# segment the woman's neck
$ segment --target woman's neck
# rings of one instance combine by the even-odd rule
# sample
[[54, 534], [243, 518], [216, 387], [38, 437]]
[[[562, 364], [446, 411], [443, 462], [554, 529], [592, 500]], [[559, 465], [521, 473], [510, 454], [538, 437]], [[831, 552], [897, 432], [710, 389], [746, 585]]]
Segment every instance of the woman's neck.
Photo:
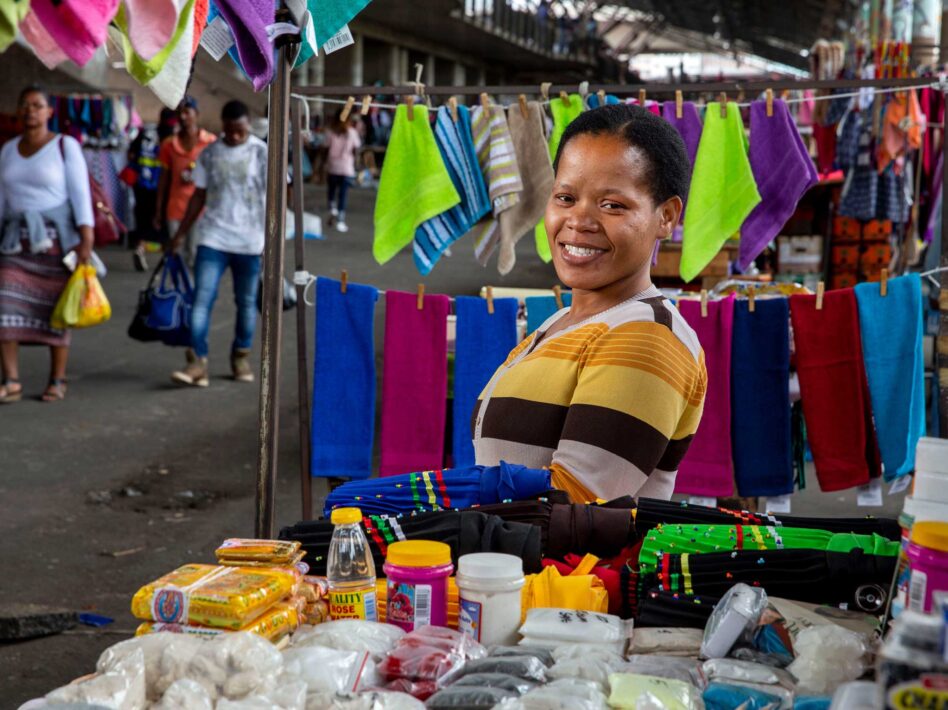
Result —
[[652, 286], [649, 269], [641, 273], [599, 289], [593, 290], [573, 289], [569, 317], [571, 322], [579, 322], [616, 306], [628, 300]]
[[43, 144], [47, 141], [49, 134], [49, 130], [46, 124], [34, 127], [28, 128], [23, 132], [21, 140], [28, 145], [34, 146]]

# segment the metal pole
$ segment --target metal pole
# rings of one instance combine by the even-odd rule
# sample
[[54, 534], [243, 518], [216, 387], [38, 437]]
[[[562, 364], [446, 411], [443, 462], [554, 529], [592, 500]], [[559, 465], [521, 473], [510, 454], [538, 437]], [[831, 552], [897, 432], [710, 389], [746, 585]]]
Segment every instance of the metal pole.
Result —
[[[297, 301], [296, 316], [297, 334], [297, 361], [299, 416], [301, 503], [302, 520], [312, 520], [312, 504], [310, 432], [310, 407], [307, 346], [307, 314], [304, 298], [305, 286], [297, 283], [296, 287]], [[303, 133], [309, 127], [303, 127], [301, 121], [300, 100], [292, 100], [290, 107], [290, 114], [293, 131], [292, 167], [293, 177], [293, 203], [295, 222], [294, 250], [295, 254], [295, 272], [305, 272], [303, 189], [302, 155], [303, 151]]]
[[285, 219], [287, 203], [287, 130], [291, 66], [288, 48], [284, 46], [278, 50], [275, 77], [269, 89], [268, 114], [268, 157], [266, 199], [266, 239], [263, 259], [262, 337], [256, 503], [255, 535], [259, 538], [273, 538], [274, 527], [279, 423], [280, 352], [282, 329], [282, 288], [285, 242]]
[[[940, 436], [948, 439], [948, 271], [942, 271], [940, 275], [939, 309], [940, 313], [935, 372], [938, 384], [939, 402], [939, 420]], [[946, 214], [945, 199], [942, 203], [941, 249], [939, 266], [943, 268], [948, 267], [948, 214]], [[944, 164], [948, 166], [948, 127], [944, 127], [941, 132], [943, 158]], [[948, 101], [948, 91], [944, 95]]]

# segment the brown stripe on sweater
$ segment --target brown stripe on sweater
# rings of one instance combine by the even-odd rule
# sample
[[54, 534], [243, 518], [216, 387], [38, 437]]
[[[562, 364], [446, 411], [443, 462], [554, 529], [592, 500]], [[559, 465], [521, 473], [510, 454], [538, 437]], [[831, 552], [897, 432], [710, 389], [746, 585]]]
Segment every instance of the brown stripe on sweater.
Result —
[[647, 423], [636, 417], [611, 408], [592, 405], [574, 403], [569, 408], [569, 416], [562, 431], [561, 439], [575, 441], [604, 450], [628, 461], [644, 472], [651, 472], [665, 452], [668, 440], [662, 433]]
[[517, 442], [528, 445], [556, 449], [559, 443], [561, 431], [570, 408], [568, 407], [510, 397], [495, 397], [490, 400], [484, 414], [481, 434], [482, 438], [491, 438]]
[[693, 439], [693, 434], [681, 439], [673, 439], [669, 441], [662, 457], [657, 463], [656, 468], [665, 471], [676, 471], [681, 461], [684, 457]]
[[659, 296], [645, 299], [643, 298], [641, 302], [651, 307], [654, 313], [655, 322], [666, 327], [672, 331], [672, 315], [668, 310], [665, 304], [666, 298]]

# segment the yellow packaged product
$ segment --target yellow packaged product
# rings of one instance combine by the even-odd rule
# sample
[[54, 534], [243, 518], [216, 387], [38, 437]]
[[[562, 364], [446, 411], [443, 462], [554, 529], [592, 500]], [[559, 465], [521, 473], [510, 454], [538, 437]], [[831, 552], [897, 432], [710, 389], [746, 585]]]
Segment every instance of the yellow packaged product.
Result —
[[263, 562], [278, 565], [292, 565], [300, 551], [301, 543], [294, 541], [288, 541], [257, 539], [228, 538], [215, 551], [218, 560], [245, 561]]
[[[279, 602], [258, 618], [239, 630], [255, 633], [272, 642], [276, 642], [299, 627], [301, 620], [299, 610], [296, 604], [287, 602]], [[180, 633], [205, 638], [212, 638], [223, 633], [233, 633], [224, 629], [193, 625], [148, 621], [140, 624], [136, 631], [136, 636], [161, 632]]]
[[318, 602], [306, 604], [302, 618], [302, 623], [313, 625], [317, 625], [329, 621], [329, 606], [327, 601], [318, 601]]
[[142, 587], [132, 599], [131, 610], [136, 618], [167, 623], [196, 625], [235, 630], [239, 630], [292, 592], [298, 581], [291, 571], [277, 568], [255, 568], [233, 567], [199, 564], [185, 565], [153, 582]]

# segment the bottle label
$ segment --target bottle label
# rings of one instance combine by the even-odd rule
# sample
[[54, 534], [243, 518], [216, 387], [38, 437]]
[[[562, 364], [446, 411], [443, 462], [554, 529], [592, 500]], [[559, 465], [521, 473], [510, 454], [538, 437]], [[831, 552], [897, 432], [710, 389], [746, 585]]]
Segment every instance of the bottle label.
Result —
[[459, 629], [462, 633], [466, 633], [479, 642], [481, 641], [482, 615], [482, 604], [477, 602], [461, 598], [459, 601]]
[[919, 569], [912, 569], [910, 575], [908, 597], [908, 608], [913, 611], [920, 612], [924, 612], [927, 588], [927, 574]]
[[374, 587], [366, 587], [362, 589], [339, 591], [330, 591], [329, 595], [330, 605], [330, 616], [331, 620], [348, 619], [359, 619], [373, 622], [377, 620], [376, 605], [376, 593]]
[[431, 603], [432, 589], [431, 585], [418, 585], [407, 583], [394, 583], [390, 581], [388, 587], [387, 621], [411, 629], [417, 628], [431, 623]]

